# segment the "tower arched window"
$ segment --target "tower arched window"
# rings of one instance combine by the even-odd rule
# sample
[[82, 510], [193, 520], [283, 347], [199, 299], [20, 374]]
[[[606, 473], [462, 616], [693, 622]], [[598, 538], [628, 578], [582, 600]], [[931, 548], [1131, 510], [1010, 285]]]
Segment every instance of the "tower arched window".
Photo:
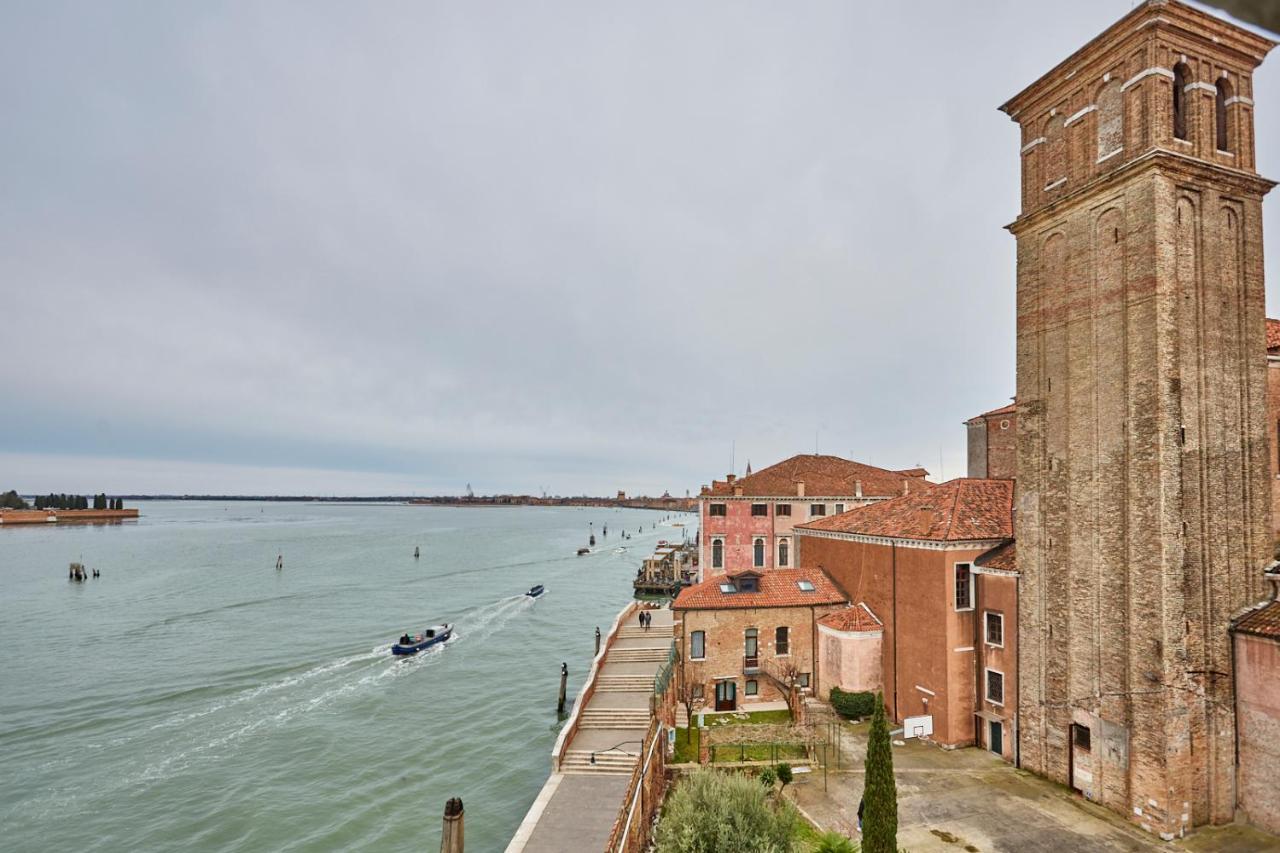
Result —
[[1218, 80], [1216, 85], [1215, 108], [1216, 147], [1220, 151], [1227, 152], [1231, 151], [1228, 117], [1227, 103], [1231, 96], [1230, 83], [1224, 78]]
[[1123, 96], [1119, 79], [1114, 79], [1103, 85], [1097, 96], [1097, 151], [1096, 156], [1099, 160], [1115, 153], [1123, 147], [1124, 133]]
[[724, 564], [724, 544], [722, 539], [713, 539], [711, 553], [712, 568], [723, 568]]
[[1188, 84], [1189, 70], [1185, 64], [1180, 62], [1174, 68], [1172, 111], [1174, 138], [1181, 140], [1188, 140], [1188, 129], [1186, 101], [1186, 88]]
[[753, 557], [753, 563], [755, 567], [764, 567], [765, 563], [765, 543], [763, 538], [757, 538], [754, 540]]

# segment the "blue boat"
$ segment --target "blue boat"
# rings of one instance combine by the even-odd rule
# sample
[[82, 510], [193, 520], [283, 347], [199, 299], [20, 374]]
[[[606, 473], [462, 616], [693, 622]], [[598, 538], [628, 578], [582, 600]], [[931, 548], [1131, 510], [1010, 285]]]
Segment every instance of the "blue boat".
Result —
[[398, 656], [413, 655], [430, 647], [446, 641], [450, 638], [453, 628], [453, 624], [443, 624], [430, 627], [418, 635], [412, 636], [406, 633], [391, 648], [392, 654]]
[[544, 586], [539, 584], [532, 587], [525, 595], [532, 598], [535, 598], [543, 594], [545, 590]]

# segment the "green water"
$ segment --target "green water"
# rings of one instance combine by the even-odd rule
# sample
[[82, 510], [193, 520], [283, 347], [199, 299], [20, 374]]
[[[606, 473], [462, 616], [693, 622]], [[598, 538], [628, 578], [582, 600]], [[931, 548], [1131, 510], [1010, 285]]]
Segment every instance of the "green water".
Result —
[[[149, 502], [138, 522], [112, 525], [0, 528], [0, 847], [6, 850], [437, 850], [444, 802], [455, 795], [464, 800], [468, 851], [502, 850], [548, 775], [550, 750], [559, 730], [555, 700], [561, 660], [569, 663], [571, 697], [580, 686], [594, 650], [593, 628], [605, 630], [628, 599], [634, 570], [656, 540], [682, 538], [657, 512], [570, 508], [435, 508], [381, 505]], [[415, 658], [393, 660], [387, 648], [402, 632], [444, 621], [456, 623], [455, 639]], [[596, 553], [578, 558], [590, 523], [611, 528]], [[67, 563], [80, 559], [103, 576], [80, 584], [67, 581]], [[537, 582], [549, 591], [536, 601], [520, 594]]]

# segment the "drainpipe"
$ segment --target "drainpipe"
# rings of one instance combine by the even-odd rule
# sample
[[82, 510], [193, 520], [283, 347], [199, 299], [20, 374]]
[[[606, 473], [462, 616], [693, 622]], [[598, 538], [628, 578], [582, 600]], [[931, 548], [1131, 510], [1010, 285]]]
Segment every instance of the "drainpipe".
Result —
[[984, 669], [985, 646], [979, 641], [986, 638], [980, 636], [979, 624], [985, 622], [982, 607], [982, 575], [974, 571], [977, 562], [970, 564], [970, 573], [974, 588], [974, 600], [975, 605], [972, 638], [974, 649], [975, 677], [975, 713], [973, 719], [976, 747], [982, 748], [982, 718], [976, 713], [983, 709], [984, 694], [982, 674]]
[[894, 675], [893, 690], [893, 718], [895, 722], [901, 721], [898, 704], [898, 684], [899, 680], [898, 659], [898, 632], [896, 586], [897, 572], [896, 549], [896, 541], [891, 541], [892, 613], [893, 629], [892, 658]]
[[811, 617], [811, 688], [815, 697], [820, 696], [819, 687], [819, 676], [818, 653], [816, 635], [816, 622], [815, 607], [810, 605]]
[[1021, 638], [1017, 626], [1022, 617], [1020, 581], [1022, 573], [1018, 572], [1015, 576], [1015, 605], [1017, 616], [1014, 625], [1014, 634], [1017, 644], [1015, 659], [1015, 682], [1017, 686], [1017, 694], [1015, 698], [1015, 708], [1013, 718], [1014, 755], [1014, 766], [1021, 769], [1020, 744], [1020, 711], [1021, 677], [1020, 668], [1022, 653]]

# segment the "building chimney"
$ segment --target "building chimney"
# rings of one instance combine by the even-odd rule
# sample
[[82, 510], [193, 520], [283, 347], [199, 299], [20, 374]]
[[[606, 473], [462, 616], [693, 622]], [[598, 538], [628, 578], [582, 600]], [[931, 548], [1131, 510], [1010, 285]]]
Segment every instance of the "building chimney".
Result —
[[733, 484], [736, 480], [736, 475], [732, 473], [728, 473], [726, 477], [726, 482], [729, 484]]
[[1265, 572], [1264, 576], [1271, 583], [1271, 601], [1280, 601], [1280, 571]]
[[797, 481], [796, 486], [796, 493], [798, 497], [805, 497], [805, 483], [802, 481]]
[[904, 479], [902, 484], [903, 486], [903, 495], [909, 494], [909, 483], [910, 483], [909, 479]]
[[743, 494], [743, 487], [740, 485], [734, 485], [734, 497], [741, 497]]
[[859, 498], [863, 497], [862, 483], [861, 480], [855, 480], [855, 496]]

